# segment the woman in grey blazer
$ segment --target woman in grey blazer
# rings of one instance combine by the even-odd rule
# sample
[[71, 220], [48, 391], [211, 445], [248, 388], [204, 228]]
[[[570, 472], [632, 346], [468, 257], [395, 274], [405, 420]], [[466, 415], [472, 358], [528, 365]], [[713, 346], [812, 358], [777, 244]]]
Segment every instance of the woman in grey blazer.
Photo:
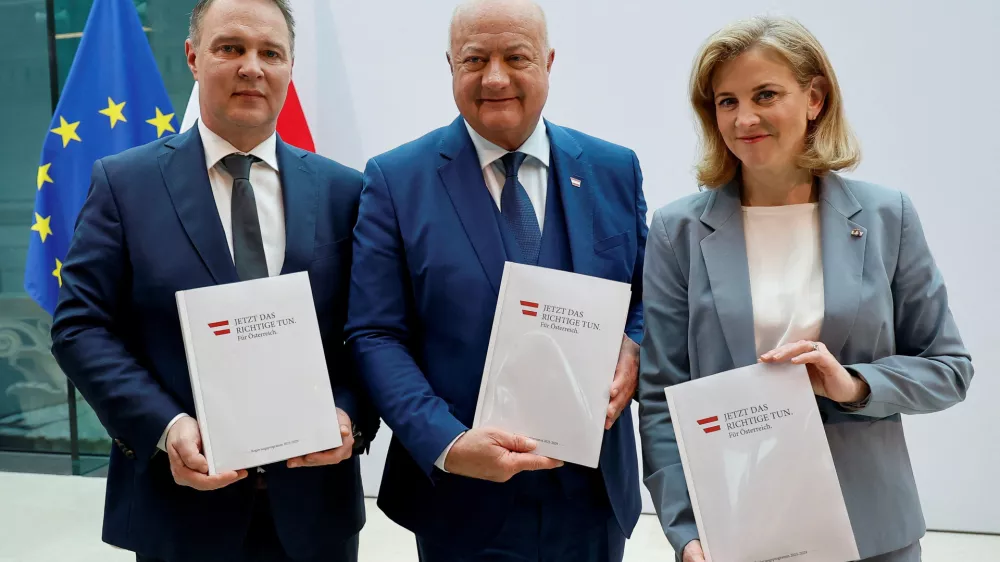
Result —
[[690, 96], [702, 126], [702, 155], [697, 178], [707, 189], [667, 205], [654, 213], [646, 253], [644, 279], [645, 334], [641, 348], [639, 402], [645, 479], [667, 537], [684, 562], [704, 560], [663, 388], [762, 361], [805, 363], [815, 392], [860, 553], [866, 561], [918, 561], [925, 527], [899, 415], [937, 412], [964, 400], [974, 370], [949, 308], [944, 280], [934, 262], [912, 203], [900, 192], [842, 177], [834, 172], [854, 167], [861, 155], [843, 114], [839, 86], [823, 48], [804, 27], [790, 19], [756, 18], [729, 26], [711, 37], [696, 60]]

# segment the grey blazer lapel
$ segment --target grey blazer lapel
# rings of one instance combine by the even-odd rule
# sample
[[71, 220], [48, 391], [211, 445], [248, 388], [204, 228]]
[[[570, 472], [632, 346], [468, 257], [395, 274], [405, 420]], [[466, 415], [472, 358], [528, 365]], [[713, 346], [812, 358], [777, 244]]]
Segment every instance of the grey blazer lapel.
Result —
[[823, 271], [825, 313], [820, 338], [834, 356], [838, 357], [856, 320], [860, 302], [864, 261], [867, 241], [867, 229], [851, 220], [863, 208], [840, 177], [832, 172], [821, 180], [820, 205], [820, 228]]
[[749, 272], [738, 183], [735, 179], [725, 186], [716, 189], [701, 218], [703, 223], [715, 230], [700, 242], [700, 244], [709, 278], [712, 294], [725, 338], [736, 368], [757, 362]]

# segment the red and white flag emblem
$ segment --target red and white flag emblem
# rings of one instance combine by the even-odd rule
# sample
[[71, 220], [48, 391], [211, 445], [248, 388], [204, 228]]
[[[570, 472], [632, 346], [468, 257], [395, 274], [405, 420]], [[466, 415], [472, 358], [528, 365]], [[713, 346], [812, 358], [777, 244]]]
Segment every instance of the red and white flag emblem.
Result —
[[207, 324], [209, 328], [214, 330], [214, 334], [218, 336], [230, 334], [229, 321], [220, 321]]
[[703, 431], [706, 433], [712, 433], [720, 430], [719, 420], [718, 416], [714, 416], [704, 419], [698, 420], [698, 424], [703, 427]]
[[522, 313], [527, 316], [531, 316], [534, 317], [538, 315], [537, 309], [539, 308], [539, 304], [533, 302], [521, 300], [520, 304], [522, 307]]

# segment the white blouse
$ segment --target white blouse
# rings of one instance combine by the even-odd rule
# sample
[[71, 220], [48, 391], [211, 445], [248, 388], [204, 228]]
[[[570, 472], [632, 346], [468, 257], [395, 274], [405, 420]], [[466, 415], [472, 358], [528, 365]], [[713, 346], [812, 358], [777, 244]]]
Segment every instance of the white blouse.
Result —
[[750, 279], [756, 350], [759, 355], [786, 343], [802, 340], [818, 340], [824, 316], [824, 290], [820, 238], [819, 203], [761, 207], [743, 207], [745, 236]]

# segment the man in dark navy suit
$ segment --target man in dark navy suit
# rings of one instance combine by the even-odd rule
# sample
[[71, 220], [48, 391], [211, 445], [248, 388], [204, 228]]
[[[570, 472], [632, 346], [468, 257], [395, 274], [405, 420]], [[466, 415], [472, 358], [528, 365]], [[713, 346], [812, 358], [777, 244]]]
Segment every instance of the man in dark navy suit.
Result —
[[[642, 334], [641, 277], [647, 230], [639, 164], [632, 151], [541, 119], [554, 52], [549, 48], [544, 17], [537, 5], [525, 0], [484, 0], [462, 5], [454, 14], [448, 58], [460, 117], [448, 126], [371, 160], [367, 165], [355, 241], [347, 339], [375, 404], [393, 432], [378, 503], [389, 517], [415, 533], [422, 562], [479, 561], [619, 561], [640, 513], [639, 478], [630, 404], [637, 384], [638, 344]], [[598, 470], [567, 465], [533, 454], [534, 442], [493, 428], [471, 429], [505, 261], [534, 264], [633, 284], [633, 296], [613, 384]]]
[[[200, 121], [190, 130], [98, 161], [62, 275], [64, 284], [53, 323], [53, 354], [95, 410], [116, 444], [110, 458], [103, 537], [107, 543], [137, 552], [137, 560], [176, 562], [255, 561], [356, 562], [359, 533], [365, 519], [357, 447], [373, 437], [378, 421], [357, 383], [343, 342], [354, 225], [362, 183], [361, 174], [322, 157], [285, 144], [274, 131], [290, 83], [295, 27], [287, 0], [200, 0], [191, 15], [191, 34], [185, 46], [190, 67], [200, 87]], [[344, 443], [340, 448], [254, 469], [209, 476], [195, 413], [174, 295], [177, 291], [302, 271], [309, 274]]]

